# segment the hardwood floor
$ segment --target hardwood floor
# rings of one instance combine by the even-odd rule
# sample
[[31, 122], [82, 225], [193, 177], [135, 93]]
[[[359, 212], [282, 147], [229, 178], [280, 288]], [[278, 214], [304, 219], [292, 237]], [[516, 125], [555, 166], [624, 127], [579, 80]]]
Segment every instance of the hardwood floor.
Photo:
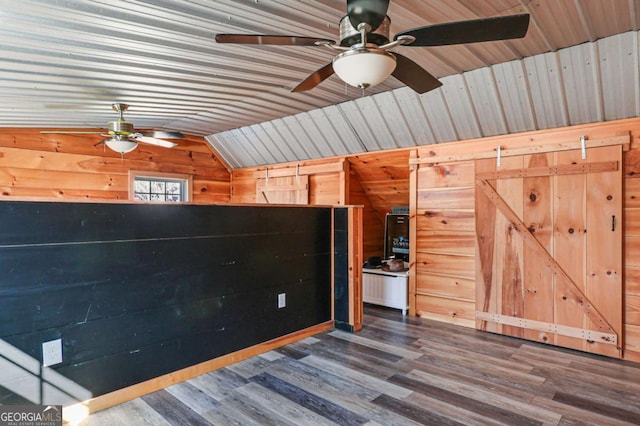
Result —
[[89, 425], [394, 425], [467, 425], [471, 424], [494, 425], [502, 424], [521, 425], [619, 425], [640, 424], [640, 365], [586, 354], [417, 318], [400, 316], [397, 311], [366, 306], [363, 331], [355, 334], [334, 330], [210, 373], [92, 415], [82, 424]]

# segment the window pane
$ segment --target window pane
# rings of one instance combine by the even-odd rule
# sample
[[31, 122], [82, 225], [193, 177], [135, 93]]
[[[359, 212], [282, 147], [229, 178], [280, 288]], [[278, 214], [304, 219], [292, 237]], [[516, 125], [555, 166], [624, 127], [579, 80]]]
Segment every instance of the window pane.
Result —
[[153, 193], [164, 194], [165, 192], [165, 182], [161, 181], [152, 181], [151, 184], [151, 192]]
[[136, 180], [134, 186], [136, 194], [137, 193], [149, 193], [150, 191], [150, 182], [142, 180]]
[[167, 182], [167, 187], [166, 192], [169, 194], [179, 194], [180, 192], [180, 183], [176, 182]]
[[134, 186], [134, 199], [143, 201], [176, 202], [181, 202], [186, 201], [185, 196], [185, 192], [187, 180], [183, 180], [172, 178], [163, 179], [162, 177], [157, 178], [141, 177], [135, 177]]

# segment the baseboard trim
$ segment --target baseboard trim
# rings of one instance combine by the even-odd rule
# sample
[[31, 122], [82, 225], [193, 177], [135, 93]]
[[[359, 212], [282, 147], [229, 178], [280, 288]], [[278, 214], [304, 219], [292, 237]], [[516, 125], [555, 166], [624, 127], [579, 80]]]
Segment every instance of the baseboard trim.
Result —
[[188, 380], [211, 371], [219, 369], [232, 364], [314, 335], [333, 329], [335, 324], [332, 320], [256, 345], [195, 365], [124, 388], [91, 399], [86, 401], [63, 408], [63, 417], [69, 421], [79, 415], [85, 416], [159, 390], [180, 382]]

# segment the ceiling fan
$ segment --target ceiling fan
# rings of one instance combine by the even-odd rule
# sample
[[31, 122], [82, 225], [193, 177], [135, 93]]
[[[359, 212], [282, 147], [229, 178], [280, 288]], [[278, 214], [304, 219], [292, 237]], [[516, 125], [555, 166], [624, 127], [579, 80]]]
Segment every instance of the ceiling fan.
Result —
[[293, 88], [292, 93], [310, 90], [335, 73], [347, 84], [364, 89], [379, 84], [391, 75], [419, 93], [424, 93], [439, 87], [443, 84], [434, 76], [410, 59], [396, 52], [391, 53], [389, 49], [399, 46], [419, 47], [424, 46], [437, 46], [523, 38], [528, 30], [529, 14], [503, 16], [430, 25], [407, 30], [395, 35], [392, 42], [389, 37], [390, 20], [387, 14], [389, 0], [347, 0], [347, 15], [340, 20], [340, 44], [331, 39], [278, 35], [217, 34], [214, 39], [219, 43], [301, 46], [325, 46], [341, 52], [334, 57], [332, 61], [317, 70]]
[[164, 139], [181, 139], [185, 136], [179, 132], [159, 131], [153, 130], [154, 131], [135, 132], [133, 123], [126, 121], [123, 116], [124, 112], [129, 108], [129, 104], [119, 103], [112, 103], [112, 109], [120, 114], [117, 120], [108, 122], [107, 128], [107, 132], [85, 131], [41, 131], [42, 134], [99, 134], [108, 138], [98, 143], [97, 145], [102, 144], [119, 153], [124, 154], [130, 152], [136, 148], [139, 142], [150, 144], [167, 148], [172, 148], [178, 144]]

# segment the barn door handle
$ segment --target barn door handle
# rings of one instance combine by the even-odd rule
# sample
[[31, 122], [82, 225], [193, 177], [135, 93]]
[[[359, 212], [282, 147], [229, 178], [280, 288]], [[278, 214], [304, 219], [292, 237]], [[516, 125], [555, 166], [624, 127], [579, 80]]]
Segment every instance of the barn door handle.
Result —
[[614, 232], [615, 232], [616, 223], [615, 216], [616, 215], [612, 215], [611, 220], [611, 231]]

